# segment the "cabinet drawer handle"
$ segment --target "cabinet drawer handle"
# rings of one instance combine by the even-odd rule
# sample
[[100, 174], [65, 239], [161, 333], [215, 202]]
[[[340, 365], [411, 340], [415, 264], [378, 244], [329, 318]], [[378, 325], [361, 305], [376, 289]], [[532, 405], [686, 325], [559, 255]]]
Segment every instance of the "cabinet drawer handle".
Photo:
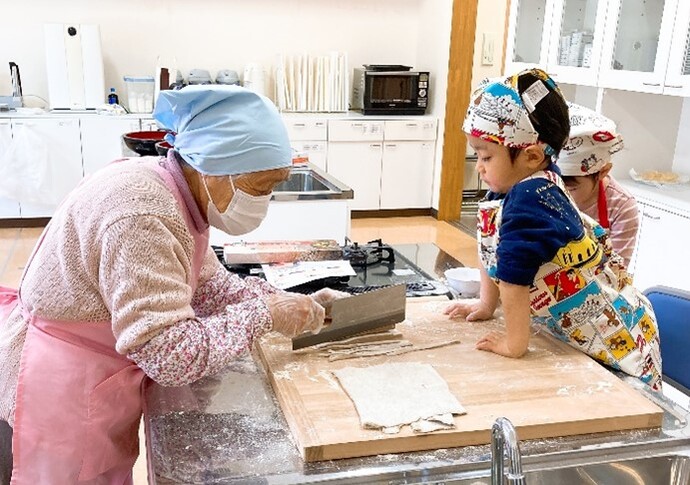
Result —
[[660, 220], [661, 218], [661, 216], [655, 216], [646, 212], [643, 212], [643, 216], [650, 218], [648, 219], [656, 220]]
[[361, 123], [352, 123], [351, 126], [354, 127], [361, 127], [364, 125]]
[[316, 122], [315, 125], [317, 127], [321, 127], [325, 126], [325, 123], [323, 122]]
[[683, 85], [664, 85], [664, 87], [672, 88], [677, 89], [683, 88]]
[[385, 147], [388, 148], [396, 148], [397, 146], [397, 144], [386, 144]]
[[371, 144], [370, 147], [373, 148], [381, 148], [381, 144]]
[[297, 128], [305, 127], [307, 125], [304, 123], [294, 123], [293, 126]]
[[646, 86], [657, 87], [661, 85], [660, 83], [655, 83], [643, 82], [642, 84]]
[[406, 126], [409, 127], [414, 127], [414, 128], [418, 127], [418, 124], [416, 123], [407, 123]]

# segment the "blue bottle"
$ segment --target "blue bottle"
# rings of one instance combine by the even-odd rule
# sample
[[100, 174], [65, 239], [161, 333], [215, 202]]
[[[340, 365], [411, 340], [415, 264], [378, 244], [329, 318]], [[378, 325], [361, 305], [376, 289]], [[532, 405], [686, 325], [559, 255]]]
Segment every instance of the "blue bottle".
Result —
[[110, 93], [108, 96], [108, 104], [119, 104], [119, 100], [118, 96], [115, 91], [115, 87], [111, 88], [110, 89]]

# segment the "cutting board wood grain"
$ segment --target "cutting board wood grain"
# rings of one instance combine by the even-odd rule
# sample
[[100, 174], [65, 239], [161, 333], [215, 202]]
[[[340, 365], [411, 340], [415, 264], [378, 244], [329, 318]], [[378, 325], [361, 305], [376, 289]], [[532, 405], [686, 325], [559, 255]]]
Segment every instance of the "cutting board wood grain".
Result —
[[[660, 426], [664, 414], [661, 409], [589, 357], [544, 333], [532, 335], [527, 355], [520, 359], [513, 359], [474, 349], [474, 344], [486, 331], [502, 329], [501, 321], [469, 322], [448, 319], [441, 311], [448, 301], [407, 299], [407, 320], [397, 325], [404, 338], [418, 345], [460, 339], [459, 344], [393, 356], [364, 357], [330, 362], [311, 348], [292, 352], [290, 339], [274, 334], [267, 335], [258, 342], [257, 349], [294, 438], [305, 462], [483, 444], [489, 443], [491, 426], [497, 417], [507, 417], [516, 425], [519, 439], [535, 439]], [[389, 362], [417, 362], [431, 364], [448, 384], [450, 390], [465, 407], [467, 414], [455, 417], [455, 429], [419, 435], [406, 426], [399, 434], [388, 435], [376, 430], [362, 430], [355, 407], [331, 372], [336, 369], [377, 365]]]

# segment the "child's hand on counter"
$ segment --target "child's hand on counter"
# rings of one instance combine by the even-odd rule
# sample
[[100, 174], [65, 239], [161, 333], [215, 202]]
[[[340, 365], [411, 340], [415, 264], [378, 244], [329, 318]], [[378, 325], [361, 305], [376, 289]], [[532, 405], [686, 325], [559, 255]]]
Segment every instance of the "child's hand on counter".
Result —
[[511, 343], [504, 332], [496, 331], [492, 331], [480, 338], [475, 345], [475, 349], [488, 351], [508, 357], [517, 358], [521, 357], [527, 350], [519, 343], [515, 341], [511, 346]]
[[443, 313], [451, 318], [463, 317], [468, 321], [472, 321], [487, 320], [493, 318], [495, 309], [479, 301], [473, 301], [471, 302], [458, 302], [450, 304], [445, 308]]

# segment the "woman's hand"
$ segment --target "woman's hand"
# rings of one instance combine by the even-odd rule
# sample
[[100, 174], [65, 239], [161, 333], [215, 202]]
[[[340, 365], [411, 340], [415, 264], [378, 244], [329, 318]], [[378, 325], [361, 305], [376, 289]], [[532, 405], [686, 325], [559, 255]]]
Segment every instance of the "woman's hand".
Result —
[[267, 297], [266, 302], [272, 317], [274, 330], [288, 337], [294, 337], [306, 331], [311, 331], [317, 334], [323, 326], [325, 315], [325, 308], [309, 296], [287, 292], [281, 292]]
[[351, 296], [350, 294], [328, 288], [323, 288], [309, 295], [312, 298], [323, 307], [326, 311], [328, 313], [334, 301]]
[[443, 313], [451, 318], [463, 317], [468, 321], [475, 321], [486, 320], [492, 318], [494, 313], [495, 309], [489, 305], [484, 304], [480, 301], [476, 301], [472, 302], [458, 302], [450, 304], [445, 308]]

